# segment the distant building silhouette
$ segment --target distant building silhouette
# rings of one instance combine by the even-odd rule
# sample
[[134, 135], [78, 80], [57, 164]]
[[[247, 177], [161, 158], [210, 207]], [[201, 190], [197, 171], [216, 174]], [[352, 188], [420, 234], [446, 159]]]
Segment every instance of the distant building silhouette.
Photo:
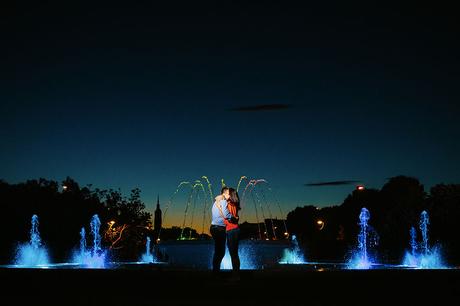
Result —
[[158, 232], [161, 229], [162, 225], [162, 212], [160, 208], [159, 196], [158, 195], [157, 202], [157, 206], [154, 215], [154, 231]]
[[279, 240], [288, 239], [288, 235], [286, 227], [286, 220], [280, 219], [274, 218], [276, 219], [265, 219], [264, 222], [254, 223], [244, 222], [240, 224], [240, 239], [271, 240]]

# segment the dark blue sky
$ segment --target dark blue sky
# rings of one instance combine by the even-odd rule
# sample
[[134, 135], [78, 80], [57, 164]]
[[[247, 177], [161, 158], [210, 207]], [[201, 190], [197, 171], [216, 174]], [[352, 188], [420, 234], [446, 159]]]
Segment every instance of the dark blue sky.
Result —
[[[240, 176], [268, 179], [285, 211], [307, 204], [325, 206], [341, 203], [355, 185], [305, 187], [307, 183], [356, 179], [369, 187], [381, 188], [389, 177], [399, 175], [416, 176], [427, 188], [436, 183], [459, 183], [459, 74], [458, 21], [449, 8], [410, 7], [295, 6], [263, 1], [250, 4], [184, 4], [180, 2], [103, 7], [62, 4], [36, 4], [32, 7], [13, 7], [2, 12], [1, 24], [3, 41], [0, 101], [0, 178], [11, 183], [42, 177], [61, 181], [68, 175], [83, 185], [90, 184], [100, 188], [120, 188], [127, 195], [132, 188], [141, 187], [144, 200], [151, 209], [157, 193], [165, 203], [180, 181], [208, 176], [217, 190], [222, 177], [228, 185], [236, 185]], [[284, 107], [247, 112], [242, 108], [275, 104]]]

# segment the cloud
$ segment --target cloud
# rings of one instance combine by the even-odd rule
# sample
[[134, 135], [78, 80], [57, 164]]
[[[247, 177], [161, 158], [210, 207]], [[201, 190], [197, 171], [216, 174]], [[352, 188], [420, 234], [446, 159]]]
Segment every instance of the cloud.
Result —
[[262, 105], [245, 106], [229, 109], [230, 111], [245, 112], [251, 112], [270, 111], [274, 111], [283, 110], [291, 108], [291, 105], [287, 104], [260, 104]]
[[306, 186], [311, 187], [330, 186], [350, 185], [355, 184], [360, 182], [361, 181], [354, 180], [345, 180], [341, 181], [336, 181], [318, 182], [303, 184]]

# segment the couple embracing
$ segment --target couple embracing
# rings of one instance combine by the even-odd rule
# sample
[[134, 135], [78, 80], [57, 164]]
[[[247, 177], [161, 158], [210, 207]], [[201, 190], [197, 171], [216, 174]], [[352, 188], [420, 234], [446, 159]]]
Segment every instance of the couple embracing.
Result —
[[220, 266], [223, 258], [225, 255], [225, 248], [227, 243], [228, 250], [231, 257], [233, 277], [239, 280], [240, 262], [238, 253], [239, 241], [239, 228], [238, 223], [239, 219], [238, 212], [240, 209], [240, 203], [237, 191], [233, 188], [223, 187], [220, 195], [215, 198], [215, 201], [212, 207], [212, 220], [210, 230], [215, 245], [213, 259], [213, 272], [216, 276], [220, 270]]

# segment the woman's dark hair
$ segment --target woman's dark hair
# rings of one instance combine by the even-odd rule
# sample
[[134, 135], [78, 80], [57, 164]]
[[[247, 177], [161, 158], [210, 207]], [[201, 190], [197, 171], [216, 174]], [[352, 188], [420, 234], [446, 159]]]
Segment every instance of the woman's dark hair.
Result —
[[240, 204], [239, 195], [238, 197], [238, 192], [233, 188], [229, 188], [229, 194], [230, 196], [229, 201], [235, 204], [238, 210], [241, 209]]

